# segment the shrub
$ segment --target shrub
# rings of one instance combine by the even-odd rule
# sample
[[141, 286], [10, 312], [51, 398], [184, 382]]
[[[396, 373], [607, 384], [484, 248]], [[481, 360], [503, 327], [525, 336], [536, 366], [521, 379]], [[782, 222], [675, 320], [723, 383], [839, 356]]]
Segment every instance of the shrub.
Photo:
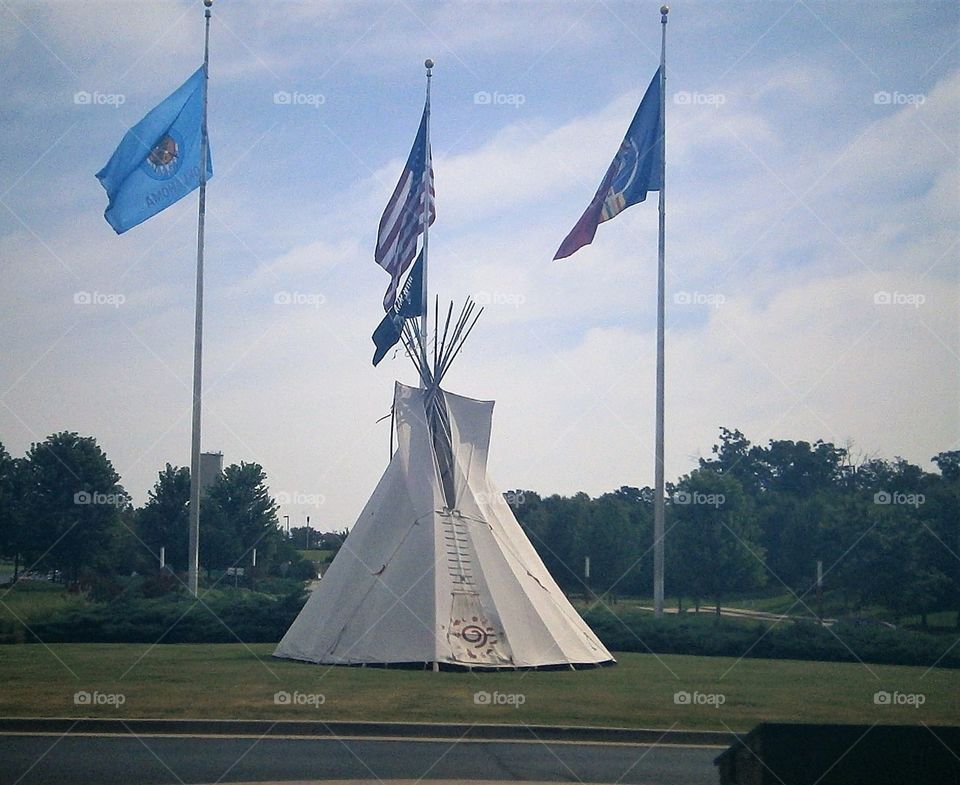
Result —
[[595, 609], [585, 614], [585, 619], [608, 648], [614, 651], [649, 652], [695, 655], [852, 662], [930, 666], [935, 662], [944, 667], [960, 667], [960, 647], [950, 648], [956, 641], [954, 636], [925, 634], [907, 630], [837, 624], [832, 630], [811, 621], [782, 622], [770, 628], [764, 623], [724, 618], [684, 617], [668, 616], [658, 619], [646, 613], [628, 612], [615, 615], [606, 609]]
[[279, 641], [305, 602], [304, 592], [299, 588], [283, 597], [251, 592], [211, 592], [198, 598], [178, 594], [149, 598], [122, 595], [112, 602], [96, 603], [54, 612], [45, 619], [33, 622], [26, 640], [38, 639], [46, 643], [65, 642], [197, 643], [234, 642], [254, 643]]

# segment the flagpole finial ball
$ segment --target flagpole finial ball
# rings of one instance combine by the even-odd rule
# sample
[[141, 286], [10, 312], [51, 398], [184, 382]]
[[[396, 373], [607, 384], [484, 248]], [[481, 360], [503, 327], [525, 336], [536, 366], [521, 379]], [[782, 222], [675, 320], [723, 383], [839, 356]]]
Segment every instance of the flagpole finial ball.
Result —
[[425, 67], [428, 69], [432, 69], [434, 66], [434, 62], [431, 58], [427, 58], [424, 62]]
[[669, 12], [669, 6], [665, 5], [662, 5], [660, 9], [660, 13], [664, 16], [666, 16]]

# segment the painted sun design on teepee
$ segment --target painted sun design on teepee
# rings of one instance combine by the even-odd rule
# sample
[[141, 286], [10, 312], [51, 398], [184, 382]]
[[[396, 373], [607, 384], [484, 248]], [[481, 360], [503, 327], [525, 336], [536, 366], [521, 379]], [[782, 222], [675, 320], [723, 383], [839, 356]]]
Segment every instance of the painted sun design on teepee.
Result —
[[[455, 619], [452, 623], [454, 635], [458, 636], [462, 641], [475, 649], [481, 649], [489, 646], [487, 653], [492, 653], [493, 649], [499, 642], [500, 637], [495, 627], [491, 625], [487, 619], [474, 616], [470, 620], [464, 619]], [[468, 649], [468, 655], [475, 656]]]

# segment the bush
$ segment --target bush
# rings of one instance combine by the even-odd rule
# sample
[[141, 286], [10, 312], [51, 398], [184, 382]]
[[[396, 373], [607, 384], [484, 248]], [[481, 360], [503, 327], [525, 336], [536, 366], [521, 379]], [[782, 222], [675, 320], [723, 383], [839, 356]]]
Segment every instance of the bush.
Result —
[[[646, 612], [630, 611], [616, 615], [601, 607], [585, 614], [586, 620], [610, 651], [782, 659], [910, 665], [960, 667], [960, 647], [950, 648], [957, 640], [952, 634], [935, 635], [899, 629], [839, 624], [831, 631], [812, 622], [781, 622], [771, 628], [763, 622], [699, 616], [655, 618]], [[0, 620], [0, 644], [39, 640], [44, 642], [189, 643], [270, 643], [279, 641], [306, 602], [306, 596], [301, 584], [293, 580], [273, 579], [259, 584], [268, 584], [272, 594], [242, 590], [210, 590], [197, 600], [183, 593], [144, 598], [142, 582], [136, 582], [111, 602], [95, 602], [54, 610], [44, 618], [31, 619], [29, 631], [18, 623]]]
[[951, 649], [956, 640], [954, 636], [926, 634], [904, 630], [839, 624], [831, 630], [811, 621], [782, 622], [770, 628], [764, 623], [723, 618], [685, 617], [668, 616], [658, 619], [646, 613], [628, 612], [615, 615], [605, 609], [596, 609], [585, 614], [585, 619], [608, 648], [613, 651], [648, 652], [694, 655], [807, 660], [932, 666], [936, 661], [941, 667], [960, 667], [960, 647]]
[[317, 568], [316, 563], [307, 559], [303, 559], [292, 564], [289, 569], [288, 576], [301, 582], [309, 580], [315, 580], [317, 576]]
[[[146, 598], [122, 595], [113, 602], [96, 603], [55, 612], [45, 619], [33, 622], [25, 638], [30, 641], [39, 640], [48, 643], [62, 642], [187, 643], [254, 643], [279, 641], [305, 602], [304, 591], [298, 586], [296, 590], [282, 597], [252, 592], [211, 592], [198, 599], [184, 595], [168, 595], [152, 598]], [[0, 629], [0, 640], [5, 637]]]
[[0, 644], [13, 643], [22, 643], [25, 639], [25, 628], [20, 624], [11, 620], [0, 618]]
[[266, 578], [258, 578], [256, 585], [257, 591], [277, 596], [286, 596], [291, 594], [295, 594], [303, 590], [304, 581], [295, 578], [270, 576]]

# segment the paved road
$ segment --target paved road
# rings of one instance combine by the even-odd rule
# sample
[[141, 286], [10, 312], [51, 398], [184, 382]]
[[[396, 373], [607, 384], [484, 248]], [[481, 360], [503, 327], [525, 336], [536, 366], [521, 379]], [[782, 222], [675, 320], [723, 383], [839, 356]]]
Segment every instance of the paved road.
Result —
[[718, 780], [712, 760], [721, 751], [717, 748], [637, 745], [555, 744], [507, 742], [468, 742], [353, 739], [219, 737], [10, 735], [0, 735], [0, 785], [155, 785], [182, 783], [251, 782], [294, 780], [391, 779], [413, 778], [467, 780], [630, 783], [648, 785], [714, 785]]
[[[799, 620], [813, 623], [817, 619], [809, 614], [778, 614], [770, 612], [721, 606], [720, 610], [721, 616], [777, 622], [788, 620]], [[715, 616], [715, 606], [702, 605], [698, 615]], [[823, 618], [823, 626], [830, 627], [837, 623], [837, 618]], [[663, 612], [677, 615], [679, 610], [675, 607], [665, 607]], [[638, 606], [640, 610], [653, 612], [654, 608], [650, 606]], [[696, 615], [692, 608], [684, 609], [683, 614]]]

